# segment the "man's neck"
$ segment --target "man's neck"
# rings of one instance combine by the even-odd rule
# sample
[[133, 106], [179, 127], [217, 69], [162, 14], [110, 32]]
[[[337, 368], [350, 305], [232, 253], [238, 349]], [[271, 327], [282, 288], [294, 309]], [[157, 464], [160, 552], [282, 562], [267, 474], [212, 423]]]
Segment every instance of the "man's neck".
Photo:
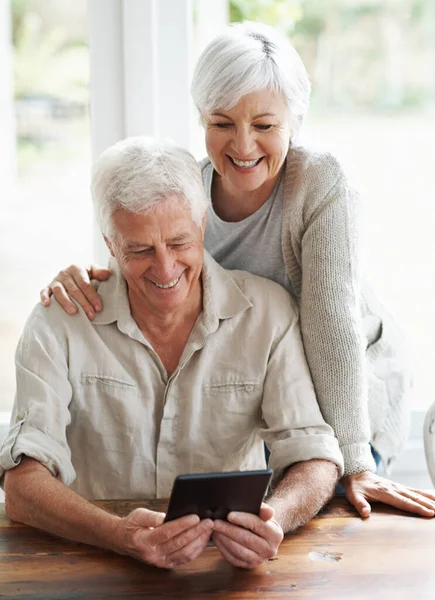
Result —
[[169, 375], [176, 369], [191, 332], [202, 310], [202, 285], [199, 283], [197, 292], [180, 307], [171, 311], [164, 311], [152, 310], [145, 306], [134, 295], [129, 293], [129, 297], [132, 316], [144, 336], [150, 343], [159, 356]]

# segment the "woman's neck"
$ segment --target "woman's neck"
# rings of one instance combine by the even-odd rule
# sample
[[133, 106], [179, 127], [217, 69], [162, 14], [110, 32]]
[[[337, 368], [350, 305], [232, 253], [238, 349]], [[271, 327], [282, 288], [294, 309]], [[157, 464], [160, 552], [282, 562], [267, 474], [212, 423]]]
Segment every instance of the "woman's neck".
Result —
[[239, 222], [253, 214], [262, 207], [271, 195], [276, 184], [279, 178], [279, 174], [274, 178], [265, 182], [260, 188], [252, 191], [242, 191], [225, 182], [218, 173], [214, 170], [213, 175], [211, 191], [211, 198], [214, 210], [217, 216], [224, 221], [231, 222]]

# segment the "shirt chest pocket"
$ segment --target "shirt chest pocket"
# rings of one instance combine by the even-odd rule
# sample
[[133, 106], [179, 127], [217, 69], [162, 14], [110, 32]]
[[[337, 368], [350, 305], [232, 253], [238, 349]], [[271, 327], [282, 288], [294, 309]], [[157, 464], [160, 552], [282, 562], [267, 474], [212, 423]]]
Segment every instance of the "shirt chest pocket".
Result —
[[80, 389], [75, 400], [71, 411], [72, 417], [80, 430], [86, 438], [86, 443], [110, 451], [124, 452], [126, 447], [131, 445], [134, 441], [140, 421], [138, 388], [134, 382], [117, 376], [86, 373], [81, 376], [79, 385]]
[[241, 378], [233, 379], [229, 379], [221, 381], [212, 380], [203, 386], [203, 391], [204, 399], [208, 404], [208, 408], [213, 416], [220, 419], [231, 419], [231, 417], [243, 417], [252, 419], [253, 421], [261, 418], [262, 386], [256, 379]]

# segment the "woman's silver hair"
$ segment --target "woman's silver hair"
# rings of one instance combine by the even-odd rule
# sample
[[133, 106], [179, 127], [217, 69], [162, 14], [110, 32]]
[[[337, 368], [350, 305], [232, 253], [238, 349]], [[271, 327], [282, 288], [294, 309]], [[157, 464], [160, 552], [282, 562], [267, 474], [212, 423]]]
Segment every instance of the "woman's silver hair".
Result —
[[191, 90], [194, 101], [202, 116], [206, 115], [217, 109], [227, 110], [236, 105], [243, 96], [266, 88], [281, 94], [288, 104], [294, 136], [299, 131], [309, 106], [311, 87], [309, 77], [300, 57], [287, 38], [272, 27], [259, 23], [246, 21], [229, 26], [224, 32], [213, 39], [204, 50], [198, 60], [194, 73]]
[[106, 149], [96, 161], [92, 172], [91, 191], [96, 216], [102, 232], [109, 239], [113, 240], [112, 214], [120, 208], [136, 214], [144, 214], [170, 196], [175, 196], [184, 200], [190, 208], [193, 221], [200, 227], [208, 206], [208, 202], [203, 186], [200, 168], [192, 155], [186, 150], [177, 146], [170, 140], [161, 140], [145, 137], [129, 137]]

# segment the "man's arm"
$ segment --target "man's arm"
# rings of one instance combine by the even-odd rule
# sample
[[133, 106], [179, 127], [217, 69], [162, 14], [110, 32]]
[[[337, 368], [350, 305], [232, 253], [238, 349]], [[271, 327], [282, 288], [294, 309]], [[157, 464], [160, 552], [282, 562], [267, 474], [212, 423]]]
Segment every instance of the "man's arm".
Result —
[[24, 457], [19, 465], [5, 473], [6, 514], [12, 519], [61, 537], [114, 551], [160, 567], [171, 568], [195, 559], [203, 551], [210, 537], [213, 526], [212, 520], [200, 520], [195, 514], [164, 524], [164, 513], [158, 513], [144, 509], [135, 509], [125, 519], [109, 513], [92, 504], [57, 480], [44, 466], [34, 459]]
[[301, 526], [314, 517], [332, 496], [338, 479], [338, 467], [333, 463], [326, 460], [312, 460], [294, 464], [285, 474], [266, 502], [274, 509], [274, 518], [285, 532], [291, 531]]
[[246, 513], [231, 512], [227, 517], [229, 522], [215, 520], [213, 539], [224, 558], [235, 566], [250, 569], [275, 556], [285, 532], [293, 530], [304, 524], [314, 516], [332, 496], [338, 477], [338, 468], [334, 463], [324, 460], [312, 460], [295, 464], [289, 468], [268, 500], [262, 507], [259, 516]]

